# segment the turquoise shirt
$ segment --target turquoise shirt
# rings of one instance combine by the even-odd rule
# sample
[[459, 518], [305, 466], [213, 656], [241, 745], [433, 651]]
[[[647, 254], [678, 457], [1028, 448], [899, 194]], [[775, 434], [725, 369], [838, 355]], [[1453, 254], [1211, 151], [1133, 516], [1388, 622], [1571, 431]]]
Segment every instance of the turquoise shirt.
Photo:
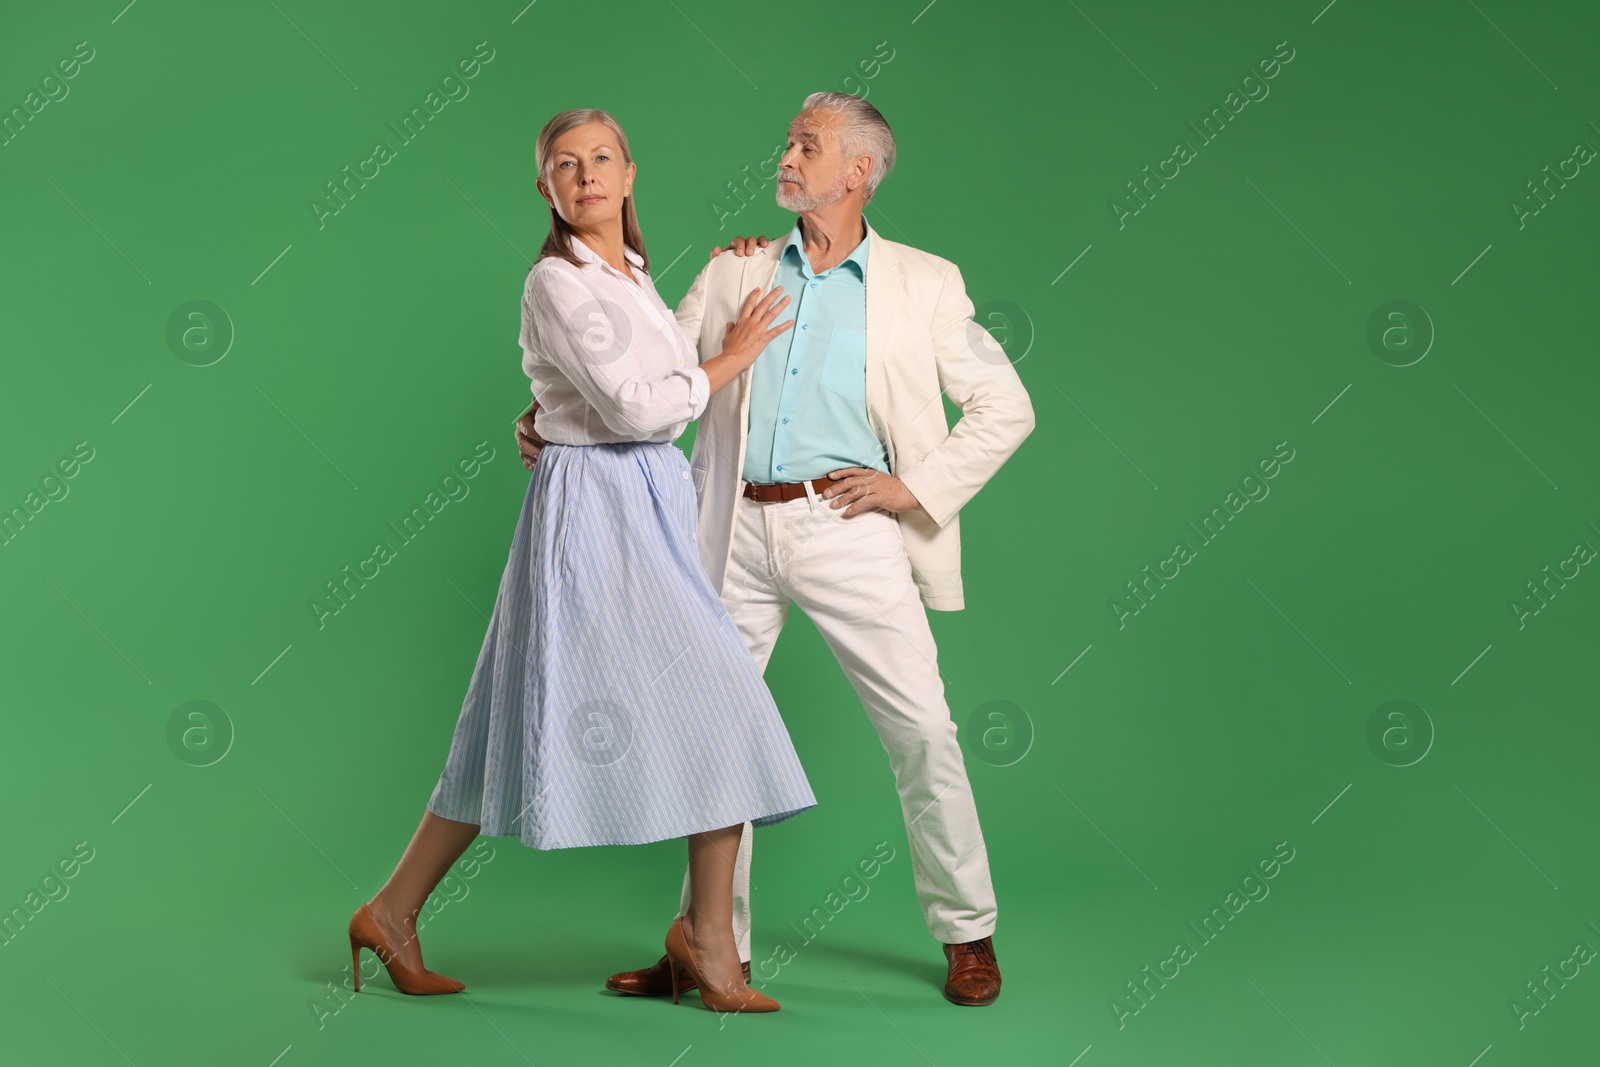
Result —
[[885, 448], [868, 423], [865, 399], [865, 279], [868, 239], [866, 235], [845, 260], [821, 274], [814, 273], [803, 248], [798, 222], [783, 248], [774, 280], [791, 299], [774, 323], [792, 319], [796, 324], [768, 344], [752, 368], [748, 437], [743, 473], [745, 481], [760, 483], [809, 481], [842, 467], [861, 466], [890, 472]]

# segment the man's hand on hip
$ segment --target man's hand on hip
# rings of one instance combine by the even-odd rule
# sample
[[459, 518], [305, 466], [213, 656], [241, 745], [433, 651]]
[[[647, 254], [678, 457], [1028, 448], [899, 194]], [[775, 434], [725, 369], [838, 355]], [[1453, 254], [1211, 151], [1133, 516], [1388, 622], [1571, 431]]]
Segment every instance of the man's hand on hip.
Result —
[[900, 479], [890, 474], [863, 467], [846, 467], [829, 472], [828, 477], [834, 480], [834, 484], [823, 490], [820, 495], [829, 500], [829, 507], [844, 508], [843, 516], [848, 518], [871, 508], [877, 508], [898, 514], [919, 506], [919, 501]]
[[547, 442], [538, 435], [534, 428], [534, 414], [537, 409], [537, 401], [531, 404], [529, 409], [515, 421], [515, 436], [523, 464], [527, 470], [532, 471], [541, 447]]

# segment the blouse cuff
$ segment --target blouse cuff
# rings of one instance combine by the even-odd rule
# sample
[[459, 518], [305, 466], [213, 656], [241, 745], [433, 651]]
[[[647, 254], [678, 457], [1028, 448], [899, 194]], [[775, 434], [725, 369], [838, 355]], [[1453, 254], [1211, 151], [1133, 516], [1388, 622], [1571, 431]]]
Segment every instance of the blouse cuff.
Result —
[[708, 403], [710, 394], [710, 386], [708, 374], [701, 367], [697, 366], [685, 372], [690, 380], [689, 408], [691, 420], [698, 419], [703, 412]]

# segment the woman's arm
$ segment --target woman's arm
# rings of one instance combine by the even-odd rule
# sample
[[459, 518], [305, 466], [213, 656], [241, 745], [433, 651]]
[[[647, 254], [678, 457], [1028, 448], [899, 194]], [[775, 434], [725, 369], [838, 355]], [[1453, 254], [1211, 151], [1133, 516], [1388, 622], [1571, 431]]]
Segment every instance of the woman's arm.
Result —
[[525, 369], [532, 378], [534, 349], [567, 378], [610, 430], [626, 438], [643, 439], [677, 422], [697, 417], [709, 396], [709, 379], [690, 368], [676, 368], [663, 375], [656, 369], [661, 361], [647, 358], [671, 343], [624, 306], [597, 293], [586, 284], [576, 269], [557, 259], [538, 263], [530, 273], [522, 304]]
[[[778, 297], [782, 290], [776, 286], [765, 294], [753, 288], [741, 305], [738, 320], [726, 324], [722, 352], [698, 365], [706, 374], [713, 394], [719, 391], [745, 370], [749, 368], [771, 340], [795, 324], [792, 318], [769, 329], [768, 325], [789, 301], [789, 296]], [[691, 350], [697, 348], [696, 338], [689, 338]]]
[[523, 301], [524, 360], [531, 358], [530, 344], [536, 337], [540, 352], [563, 373], [613, 433], [641, 440], [675, 423], [699, 417], [711, 395], [752, 364], [767, 342], [792, 325], [792, 319], [769, 331], [766, 326], [788, 300], [753, 292], [744, 303], [738, 323], [728, 324], [723, 353], [697, 366], [675, 368], [664, 377], [649, 369], [646, 359], [657, 346], [667, 346], [675, 359], [678, 350], [651, 325], [621, 304], [596, 294], [573, 269], [557, 260], [531, 270]]

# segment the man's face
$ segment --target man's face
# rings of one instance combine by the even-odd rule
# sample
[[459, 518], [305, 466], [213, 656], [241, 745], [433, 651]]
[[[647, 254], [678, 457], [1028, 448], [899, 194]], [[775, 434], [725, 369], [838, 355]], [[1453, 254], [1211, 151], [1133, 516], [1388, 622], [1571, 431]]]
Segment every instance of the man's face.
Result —
[[796, 212], [815, 210], [838, 200], [845, 192], [844, 176], [846, 163], [835, 131], [841, 117], [837, 112], [825, 109], [809, 109], [800, 113], [789, 129], [787, 148], [780, 161], [775, 197], [778, 206]]

